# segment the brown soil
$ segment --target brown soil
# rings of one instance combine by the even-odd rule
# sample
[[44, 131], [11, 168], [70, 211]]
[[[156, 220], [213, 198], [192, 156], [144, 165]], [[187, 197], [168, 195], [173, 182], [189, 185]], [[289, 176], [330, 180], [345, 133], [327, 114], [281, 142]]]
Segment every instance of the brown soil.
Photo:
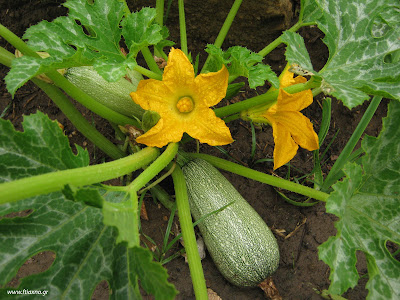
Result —
[[[329, 287], [329, 267], [318, 259], [317, 247], [336, 232], [334, 226], [335, 217], [325, 212], [325, 205], [321, 203], [309, 208], [300, 208], [287, 203], [269, 186], [228, 173], [224, 173], [227, 177], [256, 210], [276, 234], [281, 254], [280, 267], [272, 277], [283, 299], [321, 299], [317, 292]], [[299, 1], [272, 1], [273, 5], [254, 0], [244, 3], [223, 46], [225, 48], [235, 45], [245, 46], [254, 51], [261, 49], [294, 23]], [[11, 120], [17, 128], [21, 128], [22, 115], [41, 110], [64, 125], [66, 135], [70, 136], [71, 144], [78, 144], [88, 149], [93, 163], [102, 161], [107, 157], [97, 149], [78, 132], [51, 101], [34, 84], [29, 83], [18, 90], [13, 100], [1, 80], [0, 93], [0, 113], [8, 106], [4, 118]], [[213, 42], [233, 1], [208, 1], [186, 1], [187, 32], [189, 49], [195, 55], [202, 52], [201, 61], [205, 59], [203, 50], [206, 44]], [[1, 0], [0, 5], [0, 22], [21, 37], [27, 28], [43, 19], [51, 20], [58, 16], [67, 14], [67, 10], [59, 5], [64, 1], [58, 0]], [[331, 140], [339, 129], [339, 133], [327, 153], [327, 160], [322, 170], [327, 173], [346, 143], [366, 108], [367, 103], [350, 111], [337, 100], [333, 100], [331, 128], [322, 151]], [[207, 285], [223, 299], [266, 299], [261, 289], [243, 289], [231, 285], [221, 276], [208, 255], [203, 261], [203, 264]], [[249, 125], [242, 121], [235, 121], [229, 124], [235, 142], [225, 148], [231, 156], [247, 165], [269, 174], [273, 173], [271, 163], [264, 163], [253, 165], [250, 159], [251, 149], [251, 137]], [[165, 265], [170, 275], [170, 280], [180, 292], [177, 299], [194, 299], [188, 266], [184, 261], [184, 257], [180, 257]], [[169, 214], [165, 208], [154, 205], [152, 201], [147, 201], [146, 205], [150, 221], [143, 221], [144, 232], [161, 245]], [[304, 37], [315, 67], [322, 68], [328, 56], [327, 49], [321, 40], [323, 34], [315, 28], [305, 28], [299, 31]], [[54, 258], [54, 253], [41, 253], [28, 260], [10, 285], [17, 286], [19, 279], [33, 273], [43, 272], [50, 266]], [[272, 132], [270, 128], [257, 129], [257, 148], [255, 159], [272, 158], [273, 145]], [[291, 171], [290, 177], [299, 176], [312, 170], [312, 156], [310, 152], [300, 150], [291, 164], [301, 171]], [[381, 128], [381, 120], [386, 114], [386, 102], [383, 102], [366, 130], [367, 134], [376, 136]], [[179, 33], [177, 7], [174, 0], [167, 22], [172, 40], [179, 41]], [[303, 112], [314, 122], [317, 133], [321, 119], [321, 97], [317, 97], [316, 101]], [[265, 59], [278, 73], [284, 66], [284, 47], [279, 47]], [[112, 130], [108, 124], [85, 109], [80, 109], [89, 120], [95, 119], [97, 128], [107, 135], [112, 137]], [[344, 296], [351, 299], [364, 299], [367, 293], [363, 279], [358, 287], [347, 292]], [[108, 285], [104, 282], [97, 287], [92, 299], [108, 299]], [[155, 1], [128, 1], [132, 10], [145, 6], [155, 6]], [[224, 157], [219, 151], [206, 145], [201, 145], [201, 152]], [[232, 100], [235, 101], [254, 96], [256, 92], [248, 89]], [[365, 261], [360, 254], [359, 272], [364, 275], [367, 271]], [[282, 167], [275, 174], [283, 177], [287, 176], [287, 167]], [[9, 69], [0, 66], [0, 78], [4, 78]], [[11, 51], [12, 47], [1, 39], [0, 45]], [[267, 91], [268, 86], [258, 88], [257, 92]], [[282, 4], [279, 9], [271, 10], [270, 7], [278, 7], [278, 3]], [[296, 230], [290, 238], [283, 238], [288, 234]]]

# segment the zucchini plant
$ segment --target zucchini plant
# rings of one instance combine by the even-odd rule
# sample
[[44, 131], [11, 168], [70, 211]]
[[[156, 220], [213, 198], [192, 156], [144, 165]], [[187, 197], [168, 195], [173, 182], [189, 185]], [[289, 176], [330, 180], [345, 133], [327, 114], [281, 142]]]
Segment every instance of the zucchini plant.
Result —
[[[89, 299], [96, 285], [104, 279], [109, 283], [111, 299], [139, 299], [143, 290], [158, 299], [174, 299], [177, 293], [162, 265], [154, 261], [151, 251], [143, 247], [140, 239], [139, 196], [150, 190], [163, 205], [172, 210], [176, 207], [196, 299], [208, 299], [206, 283], [197, 247], [192, 218], [196, 219], [209, 251], [220, 271], [231, 283], [241, 286], [254, 286], [274, 272], [279, 264], [279, 253], [276, 240], [268, 227], [243, 198], [215, 168], [227, 171], [325, 203], [327, 212], [337, 216], [336, 233], [319, 247], [319, 256], [330, 268], [330, 287], [324, 293], [332, 297], [341, 295], [358, 283], [356, 250], [364, 252], [368, 266], [368, 299], [395, 299], [400, 297], [398, 251], [389, 252], [386, 244], [390, 241], [398, 250], [400, 213], [399, 201], [400, 129], [400, 75], [399, 4], [397, 0], [302, 0], [298, 22], [258, 53], [238, 45], [223, 50], [223, 42], [243, 0], [235, 0], [215, 41], [205, 47], [206, 61], [199, 67], [199, 54], [188, 52], [184, 0], [179, 0], [180, 50], [169, 40], [165, 21], [163, 0], [157, 0], [155, 8], [146, 7], [132, 13], [124, 0], [68, 0], [63, 4], [70, 12], [50, 22], [44, 21], [28, 28], [22, 39], [0, 24], [0, 36], [24, 55], [18, 58], [0, 46], [0, 63], [11, 68], [5, 79], [9, 93], [14, 96], [18, 88], [30, 80], [44, 91], [83, 135], [110, 158], [107, 162], [89, 165], [89, 152], [78, 146], [74, 150], [58, 125], [40, 112], [24, 117], [22, 132], [16, 130], [8, 119], [0, 119], [0, 278], [1, 292], [8, 296], [16, 291], [6, 286], [28, 258], [42, 251], [53, 251], [56, 257], [51, 267], [45, 272], [24, 278], [18, 288], [29, 290], [44, 290], [52, 298]], [[178, 151], [194, 141], [220, 147], [235, 142], [230, 130], [231, 122], [240, 118], [245, 122], [272, 126], [274, 140], [273, 169], [284, 168], [296, 154], [299, 146], [314, 153], [314, 183], [312, 187], [261, 172], [227, 160], [196, 151], [183, 154], [191, 160], [180, 167]], [[369, 106], [344, 149], [327, 175], [322, 173], [320, 149], [330, 125], [331, 101], [325, 100], [321, 127], [317, 135], [311, 121], [301, 113], [319, 94], [336, 98], [350, 109], [369, 101]], [[315, 70], [298, 29], [316, 25], [324, 34], [324, 41], [329, 51], [329, 58], [322, 69]], [[114, 129], [119, 142], [107, 138], [77, 110], [66, 94], [98, 115]], [[388, 113], [378, 138], [362, 135], [380, 103], [383, 96], [389, 99]], [[281, 44], [285, 45], [287, 66], [279, 76], [264, 61], [264, 57]], [[231, 104], [216, 106], [222, 99], [235, 96], [243, 85], [244, 80], [251, 89], [266, 85], [271, 88], [266, 92]], [[175, 201], [160, 186], [160, 181], [172, 175]], [[122, 177], [122, 185], [115, 186], [105, 182]], [[15, 217], [15, 212], [30, 211], [26, 217]], [[66, 78], [56, 71], [68, 68]], [[167, 64], [160, 68], [153, 56]], [[53, 84], [41, 80], [43, 72]], [[43, 58], [36, 52], [45, 52], [49, 55]], [[361, 149], [354, 150], [362, 137]]]

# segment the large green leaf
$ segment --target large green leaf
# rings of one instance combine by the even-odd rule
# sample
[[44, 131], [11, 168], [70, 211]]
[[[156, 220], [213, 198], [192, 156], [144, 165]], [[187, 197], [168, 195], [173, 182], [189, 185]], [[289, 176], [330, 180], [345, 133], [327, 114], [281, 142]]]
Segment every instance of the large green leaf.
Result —
[[293, 33], [286, 33], [285, 41], [289, 46], [286, 53], [287, 58], [290, 63], [296, 63], [306, 71], [319, 75], [323, 78], [323, 89], [326, 94], [332, 95], [341, 100], [347, 107], [352, 108], [362, 103], [369, 98], [368, 94], [379, 95], [394, 99], [400, 99], [400, 61], [388, 63], [387, 56], [400, 48], [400, 22], [396, 21], [400, 19], [400, 6], [398, 0], [360, 0], [354, 1], [340, 0], [336, 1], [318, 0], [317, 2], [322, 12], [322, 16], [317, 21], [317, 25], [325, 34], [324, 40], [329, 50], [329, 58], [323, 69], [318, 72], [312, 69], [311, 61], [303, 55], [296, 56], [296, 51], [302, 53], [306, 52], [303, 43], [291, 44], [302, 38]]
[[363, 251], [368, 263], [369, 280], [366, 286], [369, 290], [368, 299], [400, 299], [400, 262], [393, 257], [386, 247], [388, 241], [400, 244], [400, 129], [398, 120], [400, 119], [400, 102], [392, 101], [389, 106], [388, 117], [384, 119], [384, 128], [378, 138], [367, 137], [361, 142], [366, 154], [362, 160], [362, 166], [354, 164], [348, 164], [345, 168], [346, 178], [334, 186], [334, 191], [328, 199], [326, 207], [327, 211], [341, 218], [335, 225], [337, 229], [337, 234], [319, 247], [319, 255], [331, 268], [331, 284], [329, 290], [332, 294], [341, 294], [358, 283], [359, 276], [356, 269], [356, 251]]
[[[22, 264], [30, 257], [42, 251], [54, 251], [56, 258], [51, 267], [45, 272], [23, 278], [19, 289], [40, 290], [48, 290], [51, 299], [89, 299], [96, 285], [103, 280], [108, 281], [111, 290], [110, 299], [139, 299], [140, 295], [136, 279], [140, 279], [141, 284], [146, 291], [155, 295], [159, 299], [173, 299], [177, 291], [167, 280], [166, 270], [159, 264], [151, 261], [151, 252], [136, 246], [129, 248], [125, 247], [133, 238], [124, 224], [135, 216], [131, 208], [120, 210], [117, 204], [122, 204], [126, 197], [126, 192], [111, 191], [96, 186], [73, 190], [82, 202], [74, 202], [66, 198], [66, 193], [57, 192], [39, 196], [0, 206], [0, 216], [26, 210], [33, 211], [26, 217], [2, 217], [0, 221], [0, 285], [6, 284], [15, 275]], [[24, 132], [15, 132], [10, 122], [0, 119], [0, 149], [0, 181], [8, 181], [30, 176], [71, 168], [84, 167], [89, 163], [87, 153], [81, 149], [74, 155], [69, 147], [68, 141], [57, 124], [41, 113], [25, 117], [23, 124]], [[32, 295], [10, 295], [9, 299], [32, 299]], [[84, 205], [83, 201], [92, 205], [108, 203], [102, 209]], [[0, 291], [0, 298], [6, 300], [7, 296], [5, 288]], [[119, 232], [113, 227], [105, 225], [105, 223], [117, 227]], [[93, 191], [88, 196], [85, 191]], [[112, 216], [103, 216], [103, 212]], [[128, 222], [129, 226], [137, 223]], [[116, 245], [116, 241], [124, 242]]]
[[[44, 51], [50, 54], [50, 57], [44, 59], [29, 57], [24, 57], [13, 60], [11, 70], [6, 77], [7, 89], [12, 94], [29, 79], [39, 74], [55, 69], [86, 65], [93, 65], [97, 72], [108, 81], [115, 82], [125, 75], [127, 68], [132, 69], [136, 66], [136, 54], [142, 47], [158, 43], [163, 39], [162, 28], [154, 23], [155, 9], [151, 8], [145, 8], [141, 11], [128, 15], [124, 20], [125, 6], [122, 1], [108, 0], [96, 0], [92, 5], [86, 0], [69, 0], [63, 5], [69, 8], [69, 15], [56, 18], [53, 22], [43, 21], [27, 29], [24, 38], [28, 40], [28, 44], [34, 51]], [[125, 56], [121, 50], [120, 45], [122, 33], [126, 43], [132, 52]]]

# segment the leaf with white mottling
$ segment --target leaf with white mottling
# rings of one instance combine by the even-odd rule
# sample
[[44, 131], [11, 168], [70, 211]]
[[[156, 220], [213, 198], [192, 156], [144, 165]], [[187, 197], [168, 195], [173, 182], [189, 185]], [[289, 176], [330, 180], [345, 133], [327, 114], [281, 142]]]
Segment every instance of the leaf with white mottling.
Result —
[[331, 270], [330, 278], [331, 284], [329, 289], [330, 293], [339, 295], [357, 284], [359, 277], [356, 267], [356, 250], [364, 252], [368, 264], [369, 280], [366, 286], [369, 290], [368, 299], [400, 299], [400, 262], [395, 259], [385, 246], [388, 240], [400, 245], [400, 239], [400, 128], [398, 124], [400, 117], [400, 105], [398, 101], [392, 100], [388, 109], [388, 117], [384, 119], [383, 129], [378, 138], [366, 137], [362, 143], [362, 147], [366, 153], [362, 160], [362, 166], [348, 163], [344, 170], [347, 177], [341, 182], [334, 185], [334, 192], [329, 196], [326, 207], [327, 212], [334, 214], [340, 218], [336, 223], [337, 235], [330, 238], [319, 247], [319, 257], [329, 265]]
[[[166, 270], [159, 264], [149, 260], [152, 256], [149, 250], [136, 247], [127, 248], [125, 243], [116, 244], [116, 240], [130, 242], [132, 238], [131, 226], [138, 223], [128, 218], [138, 216], [130, 208], [119, 211], [118, 205], [102, 209], [112, 215], [104, 217], [100, 209], [69, 200], [60, 191], [11, 203], [0, 205], [0, 278], [0, 285], [3, 286], [13, 278], [22, 264], [32, 256], [43, 251], [53, 251], [56, 257], [51, 267], [45, 272], [29, 276], [21, 280], [18, 290], [47, 290], [51, 299], [90, 299], [94, 289], [100, 281], [107, 280], [111, 289], [110, 299], [140, 299], [137, 278], [145, 290], [156, 295], [162, 294], [162, 299], [173, 299], [176, 294], [175, 288], [168, 282]], [[23, 123], [23, 132], [16, 131], [9, 121], [0, 119], [0, 182], [9, 181], [36, 175], [88, 165], [88, 154], [79, 147], [77, 156], [71, 151], [68, 140], [57, 124], [40, 112], [34, 115], [26, 116]], [[101, 204], [105, 201], [110, 205], [114, 203], [122, 203], [126, 198], [126, 193], [106, 190], [94, 186], [77, 190], [80, 200], [92, 204]], [[32, 295], [7, 295], [6, 287], [0, 290], [0, 299], [32, 299]], [[12, 217], [8, 214], [26, 210], [32, 211], [27, 217]], [[118, 228], [119, 233], [112, 227], [106, 226], [102, 218]], [[139, 259], [141, 264], [131, 265]], [[84, 193], [89, 190], [94, 193]]]
[[[329, 58], [323, 69], [318, 72], [311, 72], [323, 78], [323, 91], [327, 94], [332, 95], [341, 100], [347, 107], [352, 108], [363, 103], [370, 94], [400, 100], [400, 61], [389, 63], [385, 61], [387, 56], [391, 53], [400, 49], [400, 22], [396, 21], [400, 19], [400, 6], [398, 0], [361, 0], [353, 1], [341, 0], [335, 1], [317, 0], [323, 15], [317, 21], [317, 25], [325, 34], [324, 40], [329, 50]], [[289, 62], [299, 64], [303, 69], [313, 70], [308, 59], [303, 55], [307, 51], [302, 43], [298, 42], [301, 37], [286, 33], [284, 39], [288, 45], [286, 55]]]
[[70, 148], [68, 138], [62, 132], [56, 121], [52, 121], [45, 115], [41, 112], [37, 112], [37, 114], [24, 117], [23, 125], [24, 131], [22, 132], [16, 131], [10, 121], [0, 119], [0, 182], [10, 181], [36, 175], [62, 170], [70, 169], [89, 165], [89, 160], [88, 152], [77, 145], [78, 154], [74, 155]]
[[281, 37], [283, 42], [287, 44], [286, 53], [285, 52], [286, 58], [292, 65], [294, 63], [300, 66], [304, 70], [313, 73], [317, 73], [313, 69], [312, 63], [307, 50], [305, 46], [303, 38], [299, 34], [289, 31], [285, 31]]

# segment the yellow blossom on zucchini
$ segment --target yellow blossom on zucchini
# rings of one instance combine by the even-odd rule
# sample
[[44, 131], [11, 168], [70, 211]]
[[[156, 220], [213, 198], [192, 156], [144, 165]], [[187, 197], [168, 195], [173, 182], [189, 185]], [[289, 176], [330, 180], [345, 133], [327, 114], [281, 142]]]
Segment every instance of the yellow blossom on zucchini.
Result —
[[143, 109], [157, 112], [161, 116], [156, 125], [135, 140], [148, 146], [161, 147], [171, 142], [179, 142], [185, 132], [199, 141], [213, 146], [218, 145], [224, 145], [233, 142], [230, 132], [224, 121], [217, 117], [210, 107], [220, 102], [225, 96], [228, 84], [229, 73], [224, 65], [218, 72], [212, 72], [195, 76], [192, 64], [181, 50], [172, 48], [169, 54], [167, 65], [164, 70], [162, 81], [150, 79], [140, 81], [137, 90], [130, 94], [134, 102], [140, 105]]
[[274, 152], [274, 169], [278, 168], [290, 161], [296, 154], [299, 146], [310, 151], [318, 149], [319, 145], [318, 137], [313, 128], [311, 121], [299, 112], [313, 103], [313, 96], [311, 90], [307, 90], [293, 94], [290, 94], [282, 89], [295, 84], [307, 82], [306, 78], [301, 76], [293, 77], [294, 74], [286, 69], [281, 77], [278, 97], [277, 102], [263, 109], [258, 108], [247, 110], [247, 118], [259, 123], [266, 123], [272, 126], [275, 145]]

